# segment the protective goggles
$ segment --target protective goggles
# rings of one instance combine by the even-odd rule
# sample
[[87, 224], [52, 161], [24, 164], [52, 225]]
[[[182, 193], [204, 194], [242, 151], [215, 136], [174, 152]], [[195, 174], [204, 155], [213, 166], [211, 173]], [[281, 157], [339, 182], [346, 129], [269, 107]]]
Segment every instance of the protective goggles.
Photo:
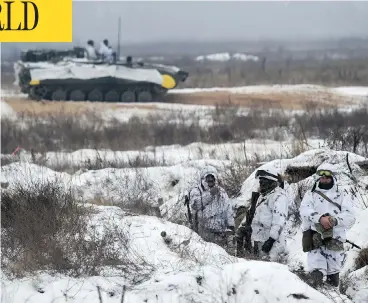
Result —
[[316, 173], [318, 176], [322, 176], [331, 177], [333, 176], [333, 173], [331, 171], [327, 170], [319, 170], [321, 171], [317, 171]]
[[279, 177], [264, 170], [258, 170], [255, 175], [255, 178], [260, 178], [260, 177], [275, 181], [278, 181], [279, 179]]

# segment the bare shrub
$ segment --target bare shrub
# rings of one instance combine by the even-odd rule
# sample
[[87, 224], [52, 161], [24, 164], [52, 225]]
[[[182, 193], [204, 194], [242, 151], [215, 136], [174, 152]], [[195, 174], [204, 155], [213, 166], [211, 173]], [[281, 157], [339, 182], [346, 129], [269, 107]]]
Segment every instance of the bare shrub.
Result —
[[367, 247], [360, 249], [357, 258], [356, 256], [354, 263], [356, 271], [357, 270], [368, 265], [368, 247]]
[[30, 273], [40, 270], [47, 270], [53, 272], [58, 272], [77, 277], [83, 275], [99, 275], [106, 266], [111, 266], [122, 274], [128, 272], [138, 272], [142, 270], [132, 258], [127, 257], [129, 251], [128, 246], [129, 237], [126, 233], [111, 227], [101, 234], [89, 224], [89, 217], [93, 215], [92, 209], [80, 205], [75, 202], [70, 191], [64, 189], [58, 182], [44, 182], [46, 183], [34, 184], [30, 183], [27, 187], [16, 185], [10, 190], [2, 191], [2, 240], [1, 244], [2, 256], [2, 268], [9, 277], [22, 277]]
[[1, 159], [1, 166], [4, 166], [18, 161], [19, 160], [14, 157], [8, 156], [6, 156], [2, 155], [0, 161]]
[[152, 191], [153, 184], [149, 181], [147, 176], [141, 171], [137, 170], [134, 171], [134, 176], [130, 175], [125, 175], [121, 182], [119, 187], [117, 190], [118, 199], [114, 203], [114, 205], [118, 206], [124, 210], [128, 211], [136, 215], [151, 215], [160, 217], [161, 216], [158, 204], [158, 201], [156, 201]]
[[241, 192], [241, 188], [244, 182], [255, 169], [256, 169], [257, 165], [255, 162], [245, 162], [247, 161], [234, 160], [229, 168], [225, 170], [222, 175], [221, 184], [227, 193], [230, 198], [235, 198], [240, 196]]
[[[42, 154], [48, 151], [72, 151], [85, 148], [96, 149], [109, 149], [115, 151], [137, 150], [150, 146], [157, 146], [177, 144], [185, 145], [195, 142], [214, 143], [233, 142], [240, 142], [246, 139], [266, 139], [283, 140], [291, 134], [295, 142], [293, 149], [288, 152], [290, 156], [305, 150], [308, 146], [307, 139], [311, 137], [316, 137], [327, 140], [332, 148], [347, 149], [362, 154], [368, 152], [368, 138], [366, 122], [368, 118], [368, 109], [355, 110], [349, 113], [341, 113], [336, 110], [323, 112], [317, 110], [296, 116], [279, 111], [252, 107], [247, 114], [240, 115], [238, 106], [231, 104], [227, 106], [218, 106], [213, 110], [205, 113], [209, 121], [208, 126], [201, 123], [204, 113], [200, 111], [189, 116], [180, 112], [169, 115], [151, 115], [144, 119], [133, 117], [127, 122], [112, 120], [107, 121], [93, 113], [86, 112], [81, 117], [67, 113], [47, 114], [41, 117], [31, 113], [24, 113], [15, 121], [1, 119], [1, 152], [10, 154], [19, 145], [35, 154]], [[106, 161], [102, 159], [92, 159], [83, 167], [90, 168], [103, 168], [107, 165], [114, 166], [122, 165], [113, 161]], [[130, 166], [149, 166], [152, 160], [136, 158], [131, 161]], [[47, 165], [47, 159], [39, 157], [38, 161]], [[4, 158], [2, 163], [9, 161]], [[209, 122], [212, 116], [213, 123]]]
[[64, 245], [67, 243], [76, 243], [75, 237], [79, 237], [85, 235], [86, 217], [86, 211], [75, 203], [70, 192], [64, 192], [62, 188], [56, 184], [49, 183], [47, 184], [32, 184], [30, 188], [24, 188], [18, 184], [12, 192], [8, 191], [2, 192], [2, 228], [4, 228], [2, 243], [2, 262], [3, 268], [7, 269], [16, 274], [21, 274], [39, 269], [54, 269], [59, 270], [72, 268], [71, 260], [68, 260]]
[[[96, 158], [89, 158], [85, 159], [81, 165], [74, 166], [74, 171], [81, 169], [92, 170], [98, 170], [108, 168], [131, 168], [152, 167], [159, 166], [164, 164], [154, 159], [150, 159], [150, 158], [146, 156], [140, 155], [130, 158], [126, 161], [118, 156], [115, 157], [111, 160], [105, 159], [107, 158], [102, 157], [98, 150], [95, 150], [96, 154]], [[58, 171], [62, 171], [66, 168], [63, 166], [57, 166], [52, 168], [54, 168]]]
[[226, 123], [235, 117], [236, 117], [239, 110], [240, 106], [236, 104], [233, 104], [230, 97], [229, 96], [228, 102], [229, 103], [224, 105], [218, 104], [215, 105], [215, 109], [212, 113], [212, 117], [215, 122], [220, 124], [225, 123]]
[[345, 127], [336, 127], [332, 130], [330, 135], [327, 139], [330, 148], [343, 150], [350, 151], [354, 153], [361, 151], [368, 155], [368, 125], [359, 125], [353, 127], [349, 126]]

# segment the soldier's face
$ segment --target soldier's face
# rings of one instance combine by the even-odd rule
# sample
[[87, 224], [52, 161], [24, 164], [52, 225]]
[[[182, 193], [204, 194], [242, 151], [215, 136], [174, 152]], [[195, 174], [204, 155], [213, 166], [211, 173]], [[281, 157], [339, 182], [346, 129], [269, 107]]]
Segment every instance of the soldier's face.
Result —
[[209, 187], [213, 187], [215, 184], [215, 177], [212, 175], [208, 175], [207, 177], [206, 175], [205, 181], [208, 185]]
[[277, 186], [277, 183], [271, 180], [264, 178], [260, 177], [262, 178], [259, 178], [260, 192], [263, 194], [265, 194], [273, 189]]
[[332, 177], [322, 176], [321, 175], [320, 181], [321, 183], [326, 184], [330, 184], [332, 181]]

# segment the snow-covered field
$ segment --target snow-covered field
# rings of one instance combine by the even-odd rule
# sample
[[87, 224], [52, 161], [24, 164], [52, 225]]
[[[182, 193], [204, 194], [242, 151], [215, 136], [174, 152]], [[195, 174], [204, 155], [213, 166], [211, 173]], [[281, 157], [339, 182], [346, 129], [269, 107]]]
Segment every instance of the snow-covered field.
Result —
[[[104, 277], [87, 277], [83, 279], [74, 279], [63, 276], [51, 276], [46, 273], [39, 273], [36, 279], [27, 279], [11, 281], [3, 279], [3, 302], [49, 302], [53, 300], [88, 301], [98, 302], [97, 286], [101, 287], [103, 302], [117, 302], [121, 297], [123, 285], [127, 287], [124, 302], [180, 302], [239, 302], [245, 297], [252, 298], [252, 302], [277, 302], [303, 302], [298, 295], [302, 294], [314, 302], [344, 302], [329, 299], [305, 284], [288, 270], [299, 270], [301, 265], [305, 267], [306, 256], [301, 249], [301, 230], [290, 220], [287, 227], [289, 256], [286, 264], [266, 263], [235, 258], [230, 256], [218, 246], [204, 242], [187, 228], [167, 221], [183, 215], [185, 210], [180, 199], [183, 193], [197, 179], [199, 170], [207, 163], [216, 166], [222, 174], [230, 163], [218, 160], [192, 160], [170, 166], [133, 169], [107, 169], [83, 172], [73, 175], [58, 173], [49, 169], [25, 162], [15, 163], [2, 167], [1, 181], [9, 183], [8, 191], [19, 182], [25, 184], [54, 179], [72, 188], [77, 198], [92, 202], [98, 195], [107, 201], [118, 202], [120, 197], [134, 190], [141, 177], [151, 184], [149, 196], [152, 204], [160, 207], [163, 218], [124, 215], [123, 211], [116, 207], [100, 206], [96, 208], [100, 211], [91, 219], [93, 224], [101, 224], [106, 229], [112, 228], [110, 224], [127, 231], [131, 238], [130, 246], [139, 257], [155, 268], [145, 282], [135, 285], [125, 277], [119, 277], [108, 271]], [[368, 234], [367, 213], [368, 197], [366, 187], [368, 183], [368, 175], [356, 163], [367, 159], [357, 155], [349, 154], [349, 159], [356, 181], [351, 180], [345, 158], [346, 153], [333, 151], [326, 149], [313, 149], [294, 158], [275, 160], [263, 165], [274, 166], [283, 174], [288, 165], [295, 166], [314, 166], [326, 161], [334, 163], [338, 166], [341, 172], [338, 178], [342, 189], [356, 188], [358, 194], [354, 205], [357, 216], [357, 221], [353, 229], [348, 232], [348, 238], [362, 247], [368, 246]], [[359, 289], [348, 288], [348, 293], [356, 303], [365, 302], [368, 297], [366, 280], [367, 276], [360, 271], [350, 273], [355, 285], [361, 285]], [[255, 186], [254, 172], [243, 184], [240, 197], [233, 200], [233, 205], [245, 204]], [[311, 185], [314, 177], [310, 177], [298, 183], [287, 184], [286, 189], [296, 202], [298, 187]], [[346, 245], [348, 256], [343, 273], [348, 273], [358, 252]], [[166, 245], [160, 235], [163, 230], [167, 231], [174, 241], [171, 245]], [[190, 239], [189, 244], [181, 242]], [[295, 205], [290, 205], [291, 211]]]
[[[169, 91], [169, 93], [181, 93], [186, 94], [190, 93], [207, 92], [213, 92], [222, 91], [229, 92], [235, 94], [269, 93], [275, 92], [280, 93], [280, 92], [301, 93], [314, 93], [329, 92], [337, 94], [344, 96], [349, 96], [368, 97], [368, 86], [356, 87], [358, 86], [338, 87], [327, 87], [319, 85], [313, 85], [301, 84], [299, 85], [255, 85], [251, 86], [229, 87], [198, 88], [192, 88], [174, 89]], [[24, 98], [27, 96], [24, 94], [19, 94], [16, 89], [12, 90], [1, 90], [1, 97], [20, 97]]]
[[[293, 202], [289, 207], [291, 215], [286, 228], [288, 254], [284, 264], [242, 259], [231, 256], [219, 246], [205, 242], [188, 228], [177, 223], [184, 220], [183, 196], [190, 187], [197, 183], [199, 171], [208, 163], [219, 170], [221, 179], [237, 160], [253, 162], [257, 158], [277, 160], [257, 164], [263, 167], [273, 166], [287, 178], [287, 167], [315, 167], [324, 162], [331, 162], [339, 168], [338, 178], [340, 189], [354, 193], [354, 208], [357, 218], [355, 225], [347, 234], [349, 240], [363, 247], [368, 247], [368, 173], [358, 165], [367, 158], [348, 152], [352, 174], [346, 162], [346, 152], [330, 150], [318, 139], [309, 139], [307, 151], [295, 157], [291, 157], [294, 141], [257, 140], [248, 140], [243, 143], [211, 144], [195, 143], [185, 146], [152, 146], [139, 151], [114, 152], [106, 150], [79, 150], [72, 152], [48, 152], [42, 155], [46, 160], [44, 166], [34, 164], [28, 151], [21, 152], [19, 161], [1, 167], [1, 183], [9, 193], [20, 184], [26, 187], [31, 184], [54, 180], [71, 190], [74, 198], [82, 204], [93, 208], [94, 212], [89, 218], [88, 228], [101, 234], [115, 229], [129, 240], [123, 245], [117, 240], [114, 246], [119, 253], [119, 257], [129, 259], [136, 267], [136, 271], [122, 272], [110, 265], [97, 275], [77, 278], [43, 271], [12, 280], [2, 274], [2, 302], [92, 302], [209, 302], [345, 302], [368, 303], [368, 266], [354, 271], [354, 261], [359, 251], [346, 243], [347, 258], [343, 271], [348, 279], [346, 293], [351, 299], [330, 289], [314, 290], [293, 273], [306, 268], [306, 254], [302, 252], [300, 226], [295, 221], [295, 212], [300, 201], [299, 192], [303, 192], [314, 183], [314, 175], [295, 183], [287, 183], [285, 187]], [[368, 99], [368, 88], [325, 88], [313, 86], [282, 86], [260, 87], [228, 88], [235, 93], [256, 93], [260, 91], [290, 91], [301, 90], [313, 92], [325, 90], [357, 100], [363, 101]], [[81, 169], [75, 173], [58, 172], [52, 169], [57, 166], [80, 167], [87, 161], [97, 161], [129, 163], [138, 158], [145, 159], [151, 166], [135, 168], [107, 168], [96, 170]], [[160, 212], [160, 217], [137, 215], [122, 209], [138, 196]], [[246, 205], [256, 185], [253, 171], [241, 185], [240, 196], [232, 199], [233, 206]], [[1, 118], [16, 115], [6, 103], [1, 102]], [[161, 110], [184, 108], [180, 105], [155, 104]], [[166, 244], [159, 233], [166, 231], [172, 239], [171, 244]], [[198, 106], [188, 106], [192, 110], [198, 110]], [[1, 157], [16, 157], [8, 154]], [[196, 91], [180, 90], [188, 93]], [[146, 108], [147, 115], [152, 111]]]
[[309, 85], [261, 85], [247, 86], [226, 88], [222, 87], [206, 88], [196, 88], [174, 89], [169, 92], [172, 93], [183, 93], [210, 92], [223, 91], [230, 92], [235, 94], [270, 93], [278, 93], [282, 92], [297, 93], [312, 93], [316, 94], [324, 92], [329, 92], [334, 94], [338, 94], [344, 96], [351, 96], [368, 97], [368, 86], [360, 87], [350, 86], [352, 87], [328, 87], [317, 85]]
[[[145, 118], [155, 115], [175, 123], [184, 121], [189, 125], [195, 120], [201, 128], [214, 124], [214, 113], [216, 109], [216, 104], [222, 104], [227, 99], [229, 94], [234, 96], [235, 104], [242, 104], [233, 114], [239, 116], [246, 115], [257, 103], [252, 102], [253, 106], [246, 103], [245, 99], [260, 98], [259, 105], [268, 108], [268, 113], [275, 112], [292, 115], [305, 112], [305, 107], [309, 104], [319, 110], [329, 109], [333, 107], [342, 112], [349, 112], [357, 108], [368, 105], [368, 87], [339, 87], [331, 88], [315, 85], [260, 85], [256, 86], [233, 87], [229, 88], [220, 87], [210, 88], [194, 88], [176, 89], [169, 91], [169, 95], [174, 95], [180, 98], [185, 95], [185, 100], [179, 101], [187, 104], [163, 102], [126, 104], [118, 103], [87, 102], [49, 103], [41, 104], [37, 102], [28, 102], [27, 95], [19, 93], [15, 90], [2, 90], [0, 98], [20, 111], [42, 111], [57, 112], [63, 110], [63, 106], [73, 108], [82, 107], [93, 112], [107, 120], [116, 119], [122, 122], [127, 122], [133, 117]], [[2, 102], [4, 108], [1, 112], [8, 111], [10, 107]], [[283, 104], [279, 104], [282, 99], [288, 100]], [[208, 100], [205, 104], [201, 103], [203, 99]]]

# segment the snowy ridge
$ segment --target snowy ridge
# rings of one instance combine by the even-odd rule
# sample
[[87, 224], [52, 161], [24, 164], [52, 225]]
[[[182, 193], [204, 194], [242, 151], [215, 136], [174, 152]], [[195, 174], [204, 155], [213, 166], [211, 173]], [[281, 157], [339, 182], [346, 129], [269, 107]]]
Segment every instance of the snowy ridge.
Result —
[[[71, 152], [47, 152], [43, 155], [39, 154], [35, 154], [36, 158], [44, 158], [47, 162], [47, 166], [51, 168], [58, 166], [76, 167], [83, 166], [88, 159], [93, 163], [99, 160], [110, 163], [117, 163], [128, 165], [138, 159], [143, 160], [148, 163], [153, 163], [165, 166], [175, 165], [189, 161], [205, 159], [212, 159], [224, 161], [231, 159], [234, 160], [244, 160], [246, 157], [249, 161], [257, 154], [261, 159], [276, 155], [281, 158], [288, 156], [293, 147], [293, 140], [283, 141], [249, 139], [241, 143], [210, 144], [202, 143], [192, 143], [186, 146], [176, 145], [153, 147], [147, 147], [140, 151], [120, 151], [100, 150], [84, 149]], [[323, 140], [315, 139], [310, 139], [307, 144], [313, 148], [318, 148], [323, 147]], [[22, 161], [32, 162], [32, 158], [31, 153], [23, 150], [20, 157]], [[5, 159], [16, 159], [16, 156], [3, 154], [0, 156]]]
[[[224, 250], [217, 245], [205, 242], [186, 227], [167, 222], [163, 222], [156, 218], [144, 216], [136, 217], [122, 216], [123, 212], [117, 207], [99, 207], [100, 212], [92, 218], [91, 223], [106, 229], [111, 227], [105, 223], [114, 225], [130, 236], [132, 252], [137, 260], [142, 259], [155, 269], [150, 279], [136, 286], [128, 279], [114, 275], [114, 270], [107, 271], [105, 276], [88, 277], [81, 279], [67, 277], [60, 275], [52, 276], [45, 273], [40, 273], [32, 279], [28, 278], [12, 281], [3, 278], [2, 293], [2, 302], [6, 303], [15, 302], [60, 302], [66, 299], [70, 302], [99, 302], [97, 286], [101, 287], [101, 295], [104, 302], [120, 302], [124, 286], [128, 286], [124, 298], [124, 302], [134, 303], [143, 302], [209, 302], [223, 302], [226, 298], [232, 302], [244, 302], [245, 297], [252, 298], [252, 302], [263, 302], [266, 298], [270, 303], [276, 298], [283, 302], [319, 302], [323, 303], [333, 302], [303, 282], [288, 270], [287, 266], [276, 263], [255, 261], [248, 261], [229, 256]], [[173, 238], [173, 244], [169, 246], [165, 244], [160, 235], [161, 230], [168, 230]], [[178, 245], [187, 239], [191, 239], [187, 245]], [[142, 272], [135, 272], [135, 278], [139, 280], [139, 274], [146, 274]]]
[[[207, 160], [202, 159], [190, 161], [166, 167], [155, 167], [135, 169], [112, 169], [93, 170], [72, 175], [61, 173], [26, 162], [10, 164], [2, 167], [1, 181], [8, 181], [10, 191], [17, 181], [26, 185], [30, 182], [41, 182], [48, 179], [59, 180], [67, 186], [71, 186], [78, 197], [88, 201], [99, 195], [110, 202], [117, 202], [120, 196], [135, 190], [134, 185], [145, 179], [150, 185], [147, 194], [147, 201], [160, 208], [163, 219], [146, 216], [130, 216], [117, 207], [100, 206], [95, 208], [100, 211], [91, 218], [91, 225], [99, 226], [101, 233], [115, 225], [130, 237], [130, 247], [139, 258], [147, 261], [154, 269], [149, 279], [139, 285], [133, 285], [129, 279], [117, 277], [113, 269], [107, 269], [104, 277], [90, 277], [83, 280], [67, 278], [62, 276], [52, 277], [42, 272], [38, 282], [32, 282], [27, 279], [13, 281], [3, 280], [4, 302], [22, 302], [28, 299], [32, 302], [47, 302], [59, 298], [65, 299], [62, 294], [67, 292], [68, 300], [78, 302], [98, 302], [96, 285], [102, 286], [103, 302], [120, 302], [123, 284], [127, 286], [124, 302], [193, 302], [224, 302], [225, 298], [231, 302], [244, 302], [244, 298], [251, 298], [253, 302], [344, 302], [330, 299], [310, 287], [289, 271], [306, 267], [306, 254], [302, 252], [300, 227], [294, 224], [292, 215], [286, 227], [288, 254], [287, 265], [269, 262], [249, 261], [229, 256], [223, 249], [214, 244], [206, 243], [188, 228], [168, 221], [184, 215], [185, 211], [181, 198], [184, 192], [192, 185], [197, 183], [199, 171], [207, 164], [216, 166], [222, 174], [231, 161]], [[346, 161], [346, 152], [326, 149], [316, 149], [305, 152], [294, 158], [276, 160], [262, 164], [261, 168], [272, 166], [284, 175], [287, 167], [316, 166], [328, 160], [339, 168], [338, 180], [340, 188], [348, 192], [355, 191], [354, 204], [357, 220], [354, 226], [347, 234], [348, 239], [363, 247], [368, 246], [368, 194], [366, 190], [368, 183], [368, 175], [356, 163], [366, 159], [349, 152], [349, 163], [353, 172], [351, 176]], [[366, 303], [368, 293], [364, 290], [368, 285], [366, 273], [361, 270], [349, 273], [354, 278], [347, 292], [353, 299], [353, 303]], [[254, 171], [243, 184], [240, 197], [232, 200], [234, 205], [247, 205], [250, 194], [255, 188]], [[297, 203], [298, 187], [309, 188], [316, 179], [312, 176], [297, 183], [286, 184], [287, 194]], [[353, 266], [357, 251], [346, 244], [347, 258], [342, 274], [347, 273]], [[173, 239], [172, 244], [166, 245], [160, 235], [164, 229]], [[294, 203], [289, 210], [296, 209]], [[40, 286], [45, 292], [39, 293]]]

